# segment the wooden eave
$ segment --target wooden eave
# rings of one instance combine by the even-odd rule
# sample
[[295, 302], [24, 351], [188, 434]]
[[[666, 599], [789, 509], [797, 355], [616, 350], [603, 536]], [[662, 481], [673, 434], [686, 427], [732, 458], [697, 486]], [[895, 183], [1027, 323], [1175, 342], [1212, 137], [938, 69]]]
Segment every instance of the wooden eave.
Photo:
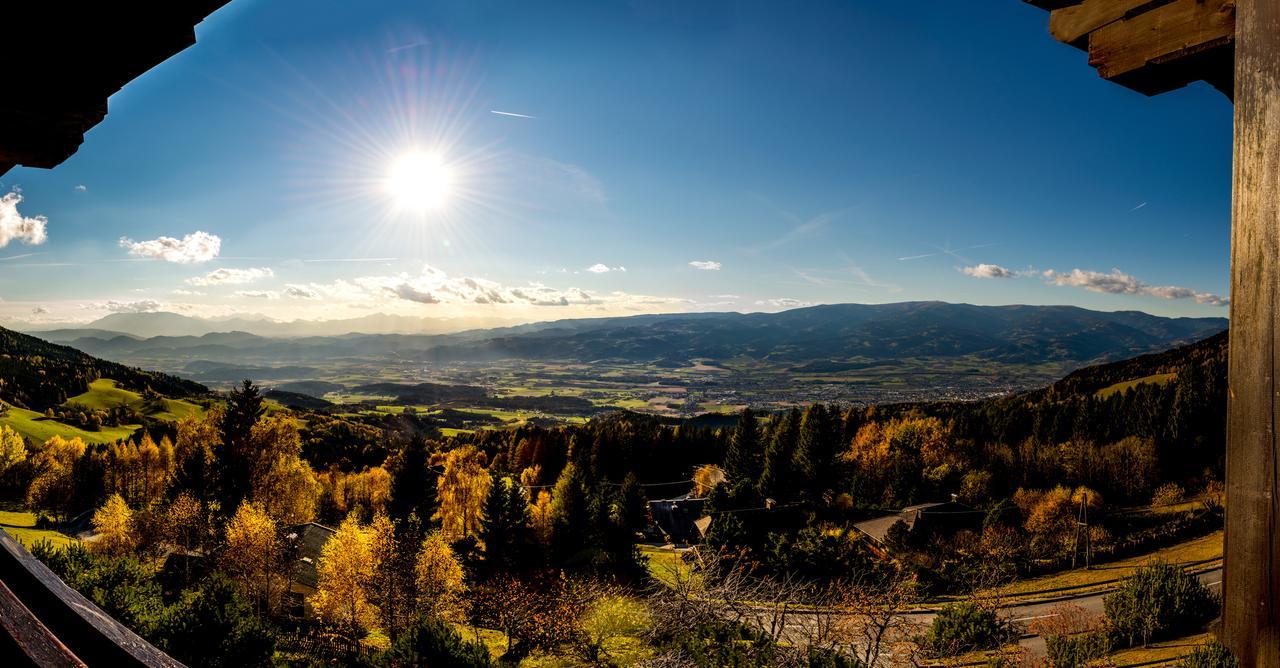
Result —
[[1156, 95], [1203, 80], [1229, 97], [1234, 94], [1235, 0], [1024, 0], [1030, 4], [1050, 12], [1049, 31], [1057, 40], [1087, 51], [1089, 63], [1103, 78], [1147, 95]]

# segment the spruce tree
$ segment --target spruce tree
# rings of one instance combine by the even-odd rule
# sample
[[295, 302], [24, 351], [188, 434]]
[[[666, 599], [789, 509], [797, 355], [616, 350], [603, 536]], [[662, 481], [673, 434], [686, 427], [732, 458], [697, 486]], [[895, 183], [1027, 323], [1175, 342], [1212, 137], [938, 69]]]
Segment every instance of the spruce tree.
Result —
[[730, 486], [746, 485], [757, 486], [763, 470], [763, 454], [760, 442], [759, 431], [755, 415], [749, 406], [740, 412], [739, 421], [730, 438], [728, 447], [726, 451], [724, 467]]

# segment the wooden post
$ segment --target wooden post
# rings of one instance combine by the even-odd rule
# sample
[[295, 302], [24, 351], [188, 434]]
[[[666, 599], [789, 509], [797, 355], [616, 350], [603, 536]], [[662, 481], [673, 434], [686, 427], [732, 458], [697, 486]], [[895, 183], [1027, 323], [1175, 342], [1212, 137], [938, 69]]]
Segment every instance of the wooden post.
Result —
[[1280, 489], [1280, 444], [1276, 427], [1280, 426], [1280, 356], [1276, 355], [1280, 342], [1280, 3], [1275, 0], [1239, 0], [1236, 7], [1235, 100], [1228, 424], [1226, 464], [1227, 496], [1222, 638], [1246, 667], [1280, 667]]

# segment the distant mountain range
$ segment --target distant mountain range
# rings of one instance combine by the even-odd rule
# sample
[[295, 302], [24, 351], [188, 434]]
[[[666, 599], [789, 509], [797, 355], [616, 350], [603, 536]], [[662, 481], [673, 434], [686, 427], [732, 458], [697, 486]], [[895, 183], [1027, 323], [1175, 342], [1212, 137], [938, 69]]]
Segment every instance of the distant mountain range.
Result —
[[[239, 331], [142, 337], [139, 332], [151, 328], [173, 327], [185, 317], [172, 314], [129, 314], [129, 318], [106, 317], [87, 328], [44, 332], [38, 335], [98, 355], [122, 360], [203, 359], [201, 373], [217, 373], [218, 365], [303, 365], [338, 358], [393, 358], [426, 362], [480, 362], [515, 359], [593, 362], [611, 360], [681, 366], [696, 360], [756, 359], [820, 371], [855, 369], [862, 363], [909, 359], [966, 358], [1027, 365], [1051, 362], [1074, 367], [1163, 350], [1202, 339], [1227, 328], [1225, 318], [1165, 318], [1134, 311], [1101, 312], [1068, 306], [979, 306], [938, 302], [908, 302], [876, 305], [847, 304], [816, 306], [774, 313], [698, 313], [567, 320], [443, 334], [337, 334], [273, 337], [238, 329], [247, 323], [229, 320], [222, 323]], [[108, 326], [131, 325], [128, 333], [107, 331]], [[353, 321], [327, 321], [326, 329]]]
[[113, 313], [85, 325], [73, 328], [54, 328], [15, 324], [16, 329], [38, 335], [54, 332], [82, 331], [89, 335], [105, 332], [148, 338], [158, 336], [201, 336], [206, 334], [236, 331], [246, 332], [266, 337], [335, 336], [352, 333], [379, 334], [443, 334], [481, 327], [507, 326], [520, 321], [506, 318], [460, 319], [413, 317], [378, 313], [350, 319], [278, 321], [259, 314], [220, 318], [202, 318], [167, 312], [144, 312], [140, 313]]

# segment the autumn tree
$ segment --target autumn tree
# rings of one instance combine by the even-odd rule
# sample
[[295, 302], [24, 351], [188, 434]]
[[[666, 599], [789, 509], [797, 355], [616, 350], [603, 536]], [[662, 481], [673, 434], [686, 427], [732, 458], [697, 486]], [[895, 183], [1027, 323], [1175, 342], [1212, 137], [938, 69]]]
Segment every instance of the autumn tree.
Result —
[[466, 588], [462, 567], [455, 554], [439, 531], [432, 532], [423, 540], [416, 558], [415, 572], [419, 609], [429, 616], [438, 617], [445, 617], [457, 611]]
[[7, 425], [1, 425], [0, 430], [0, 488], [8, 489], [13, 482], [15, 472], [27, 461], [27, 451], [25, 439]]
[[27, 492], [27, 505], [34, 508], [46, 508], [65, 518], [70, 510], [69, 504], [75, 496], [74, 481], [74, 470], [77, 460], [86, 452], [86, 444], [79, 438], [68, 439], [55, 435], [46, 441], [41, 449], [32, 459], [33, 477]]
[[476, 533], [480, 528], [484, 505], [491, 483], [490, 473], [484, 468], [487, 462], [484, 454], [473, 446], [467, 445], [450, 451], [445, 455], [442, 472], [438, 484], [438, 507], [436, 518], [440, 520], [441, 531], [451, 540], [457, 540]]
[[551, 493], [545, 490], [539, 490], [535, 501], [531, 503], [529, 509], [530, 525], [533, 536], [539, 544], [545, 547], [550, 546], [552, 538], [553, 526], [553, 506]]
[[250, 502], [243, 502], [228, 522], [226, 528], [226, 547], [223, 553], [223, 566], [253, 602], [260, 617], [273, 609], [278, 593], [284, 584], [279, 577], [281, 550], [276, 523], [260, 505]]
[[379, 611], [370, 601], [370, 587], [375, 569], [375, 560], [369, 535], [354, 516], [349, 516], [339, 527], [323, 548], [317, 567], [317, 589], [309, 599], [320, 619], [345, 634], [354, 642], [375, 627]]
[[96, 538], [88, 544], [94, 552], [110, 556], [122, 556], [131, 553], [137, 544], [133, 523], [133, 512], [119, 494], [111, 494], [103, 506], [92, 515], [92, 525]]
[[253, 425], [250, 431], [251, 499], [260, 504], [278, 523], [286, 525], [306, 523], [314, 519], [321, 487], [309, 465], [301, 457], [301, 441], [295, 420], [287, 416], [274, 416], [261, 419]]
[[[191, 492], [183, 491], [166, 507], [163, 519], [164, 539], [184, 555], [190, 555], [202, 549], [210, 540], [212, 529], [208, 509]], [[183, 574], [185, 579], [189, 581], [191, 573], [186, 569]], [[184, 567], [189, 567], [189, 560], [183, 560]]]
[[219, 407], [213, 407], [203, 415], [189, 415], [176, 423], [176, 437], [174, 443], [175, 471], [171, 494], [178, 494], [184, 491], [189, 492], [195, 499], [208, 507], [215, 502], [214, 493], [216, 486], [217, 466], [214, 459], [214, 451], [222, 451], [221, 442], [223, 410]]
[[412, 621], [417, 607], [417, 593], [415, 566], [420, 526], [410, 526], [418, 523], [416, 515], [412, 514], [397, 526], [386, 514], [378, 513], [368, 528], [371, 554], [375, 565], [369, 589], [371, 602], [377, 608], [381, 625], [393, 642]]

